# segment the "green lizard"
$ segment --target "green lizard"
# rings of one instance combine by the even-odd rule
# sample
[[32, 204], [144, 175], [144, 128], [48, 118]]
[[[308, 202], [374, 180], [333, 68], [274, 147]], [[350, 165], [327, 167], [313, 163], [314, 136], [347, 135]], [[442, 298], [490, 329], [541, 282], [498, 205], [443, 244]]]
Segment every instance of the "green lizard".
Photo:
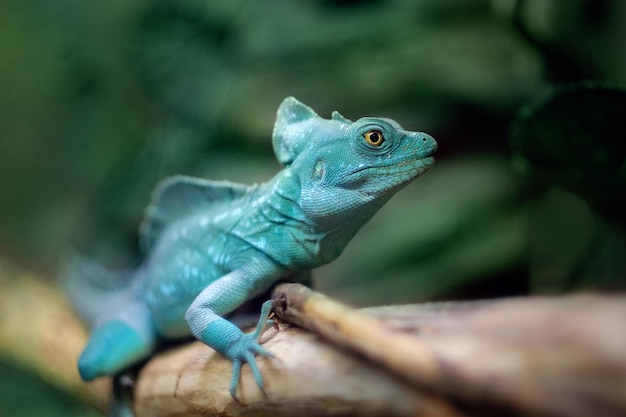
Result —
[[255, 355], [272, 356], [256, 341], [266, 326], [271, 303], [264, 303], [256, 332], [247, 335], [223, 317], [249, 299], [266, 291], [276, 282], [330, 262], [336, 258], [359, 229], [400, 189], [432, 167], [437, 144], [430, 135], [403, 130], [394, 120], [366, 117], [353, 122], [334, 111], [330, 120], [321, 118], [311, 109], [290, 96], [279, 107], [273, 133], [273, 145], [277, 158], [284, 167], [275, 177], [266, 183], [251, 186], [180, 176], [165, 179], [156, 189], [140, 229], [141, 244], [148, 256], [138, 270], [127, 273], [109, 272], [95, 264], [81, 262], [74, 268], [70, 294], [78, 311], [92, 326], [90, 339], [79, 359], [79, 372], [86, 382], [105, 375], [115, 375], [152, 354], [159, 340], [184, 337], [190, 334], [232, 360], [234, 368], [229, 390], [234, 398], [242, 364], [248, 362], [259, 388], [263, 387], [262, 376], [257, 367]]

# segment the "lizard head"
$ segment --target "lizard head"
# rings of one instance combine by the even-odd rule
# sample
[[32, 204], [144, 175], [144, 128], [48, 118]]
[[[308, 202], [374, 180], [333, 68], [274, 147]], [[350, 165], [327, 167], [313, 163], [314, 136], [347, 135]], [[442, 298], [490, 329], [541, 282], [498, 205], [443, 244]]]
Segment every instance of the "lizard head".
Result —
[[334, 111], [330, 120], [321, 118], [310, 108], [291, 97], [284, 100], [279, 109], [273, 135], [273, 145], [278, 159], [286, 168], [290, 177], [295, 177], [300, 191], [299, 199], [302, 209], [310, 218], [328, 222], [345, 221], [356, 215], [367, 214], [367, 219], [401, 188], [427, 171], [435, 164], [433, 156], [438, 145], [429, 134], [404, 130], [397, 122], [385, 118], [365, 117], [353, 122]]

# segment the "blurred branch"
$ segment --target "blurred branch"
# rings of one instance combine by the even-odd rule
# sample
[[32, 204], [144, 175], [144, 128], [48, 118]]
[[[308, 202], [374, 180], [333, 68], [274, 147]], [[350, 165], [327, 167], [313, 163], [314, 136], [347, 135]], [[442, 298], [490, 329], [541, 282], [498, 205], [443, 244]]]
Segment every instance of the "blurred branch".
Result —
[[57, 288], [37, 277], [9, 266], [0, 258], [0, 354], [9, 358], [33, 370], [45, 380], [60, 388], [83, 398], [100, 409], [104, 409], [110, 391], [110, 379], [104, 378], [91, 384], [86, 384], [80, 379], [76, 367], [77, 357], [87, 341], [87, 330], [73, 313], [67, 301]]
[[[232, 367], [230, 361], [198, 342], [178, 346], [159, 353], [140, 370], [133, 389], [136, 416], [217, 415], [230, 416], [253, 415], [383, 415], [468, 416], [492, 412], [545, 416], [622, 416], [626, 410], [626, 300], [624, 296], [581, 295], [562, 297], [535, 297], [463, 303], [435, 303], [353, 310], [301, 286], [285, 284], [276, 287], [274, 297], [277, 315], [321, 334], [326, 341], [306, 330], [281, 322], [278, 330], [269, 330], [264, 337], [264, 346], [276, 354], [276, 359], [258, 358], [266, 385], [265, 396], [257, 387], [246, 365], [239, 386], [240, 403], [234, 402], [227, 391]], [[37, 370], [40, 374], [71, 391], [83, 393], [87, 401], [102, 406], [110, 391], [108, 381], [82, 384], [75, 369], [76, 357], [86, 339], [86, 332], [71, 313], [62, 296], [54, 288], [23, 274], [9, 281], [0, 270], [0, 350]]]

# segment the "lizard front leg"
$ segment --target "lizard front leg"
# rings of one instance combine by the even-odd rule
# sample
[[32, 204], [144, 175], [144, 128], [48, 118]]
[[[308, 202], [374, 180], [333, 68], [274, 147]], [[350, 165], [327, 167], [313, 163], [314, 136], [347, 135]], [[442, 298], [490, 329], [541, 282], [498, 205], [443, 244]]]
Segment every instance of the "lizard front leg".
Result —
[[193, 335], [199, 340], [221, 353], [233, 361], [233, 373], [230, 385], [230, 392], [233, 398], [237, 399], [236, 391], [242, 365], [247, 362], [250, 366], [258, 386], [263, 390], [263, 379], [256, 363], [255, 355], [272, 356], [270, 352], [260, 346], [257, 340], [266, 327], [267, 317], [272, 306], [268, 302], [264, 303], [262, 313], [256, 331], [250, 334], [243, 334], [239, 328], [221, 316], [232, 311], [249, 299], [265, 291], [287, 271], [269, 259], [255, 260], [231, 272], [210, 284], [197, 296], [186, 312], [185, 317]]

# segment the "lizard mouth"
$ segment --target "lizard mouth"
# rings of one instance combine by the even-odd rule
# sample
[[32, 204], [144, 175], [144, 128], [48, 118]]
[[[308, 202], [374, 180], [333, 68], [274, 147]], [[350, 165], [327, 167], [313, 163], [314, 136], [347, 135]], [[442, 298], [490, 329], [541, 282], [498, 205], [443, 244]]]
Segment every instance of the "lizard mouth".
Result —
[[384, 164], [376, 165], [366, 165], [358, 167], [347, 175], [350, 176], [364, 174], [385, 175], [389, 175], [409, 173], [415, 170], [417, 175], [428, 170], [434, 166], [435, 160], [434, 156], [429, 156], [420, 159], [404, 158], [395, 158], [388, 161]]
[[372, 167], [375, 171], [377, 175], [382, 175], [394, 177], [397, 177], [397, 185], [406, 183], [424, 174], [434, 166], [435, 162], [435, 158], [432, 155], [427, 157], [414, 160], [408, 160], [396, 162], [390, 166]]
[[432, 155], [426, 157], [417, 159], [411, 158], [394, 158], [384, 162], [386, 164], [360, 166], [352, 171], [347, 176], [352, 181], [365, 180], [363, 181], [373, 180], [376, 178], [384, 178], [385, 182], [385, 187], [380, 188], [390, 189], [399, 187], [405, 185], [416, 178], [424, 174], [434, 166], [436, 160]]

